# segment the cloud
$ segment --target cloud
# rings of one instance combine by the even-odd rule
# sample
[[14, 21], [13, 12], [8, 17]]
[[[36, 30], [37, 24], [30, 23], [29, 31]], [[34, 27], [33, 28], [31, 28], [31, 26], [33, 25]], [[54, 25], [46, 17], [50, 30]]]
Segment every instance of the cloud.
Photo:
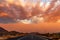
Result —
[[28, 24], [37, 23], [44, 22], [45, 19], [42, 17], [38, 16], [34, 16], [28, 19], [22, 19], [24, 20], [17, 19], [16, 21], [20, 23]]
[[13, 19], [7, 16], [8, 17], [3, 16], [5, 17], [0, 17], [0, 23], [14, 23], [17, 22]]
[[[60, 12], [59, 11], [60, 5], [59, 7], [60, 3], [59, 4], [60, 1], [59, 0], [57, 1], [51, 2], [53, 1], [49, 2], [48, 2], [44, 4], [44, 2], [42, 2], [38, 3], [38, 0], [35, 4], [30, 2], [28, 6], [27, 2], [28, 4], [27, 0], [26, 1], [25, 0], [26, 4], [23, 4], [23, 1], [19, 1], [19, 0], [18, 1], [14, 0], [2, 0], [4, 1], [1, 0], [0, 3], [1, 1], [0, 6], [1, 4], [0, 9], [0, 22], [3, 23], [3, 22], [6, 23], [13, 23], [17, 21], [24, 23], [29, 23], [27, 24], [31, 23], [35, 23], [44, 22], [48, 22], [49, 20], [52, 21], [50, 20], [56, 20], [58, 18], [54, 18], [58, 16]], [[42, 16], [40, 17], [37, 16], [39, 15], [42, 14]], [[34, 4], [34, 8], [33, 5], [30, 4]], [[17, 6], [16, 4], [17, 2]], [[37, 3], [37, 4], [36, 5], [36, 3]], [[56, 10], [55, 11], [55, 9], [56, 9]], [[59, 15], [59, 17], [60, 17], [60, 16]], [[54, 19], [52, 19], [52, 18], [53, 18]], [[18, 21], [18, 19], [19, 19], [19, 20]], [[4, 22], [4, 20], [5, 20], [5, 21]]]
[[17, 23], [18, 22], [26, 24], [31, 24], [33, 22], [31, 20], [25, 19], [23, 20], [17, 19]]

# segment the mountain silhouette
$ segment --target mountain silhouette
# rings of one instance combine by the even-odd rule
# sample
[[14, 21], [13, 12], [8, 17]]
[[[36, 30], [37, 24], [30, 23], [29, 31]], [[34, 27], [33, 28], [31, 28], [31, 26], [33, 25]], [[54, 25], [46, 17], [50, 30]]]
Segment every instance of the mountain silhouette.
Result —
[[12, 35], [20, 34], [20, 32], [14, 31], [10, 31], [9, 34]]
[[9, 32], [3, 28], [1, 26], [0, 29], [0, 36], [7, 35], [9, 34]]
[[1, 27], [0, 28], [0, 36], [7, 35], [12, 35], [21, 34], [19, 32], [15, 31], [8, 31]]
[[3, 32], [8, 32], [8, 31], [1, 27], [0, 28], [0, 33]]

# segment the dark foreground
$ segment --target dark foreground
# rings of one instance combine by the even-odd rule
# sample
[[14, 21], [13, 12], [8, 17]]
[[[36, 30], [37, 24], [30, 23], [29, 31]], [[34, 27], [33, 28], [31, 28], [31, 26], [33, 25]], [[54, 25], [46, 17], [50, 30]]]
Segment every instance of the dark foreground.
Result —
[[8, 40], [50, 40], [46, 37], [41, 36], [30, 34], [28, 35], [26, 35], [22, 37], [19, 37], [7, 39]]

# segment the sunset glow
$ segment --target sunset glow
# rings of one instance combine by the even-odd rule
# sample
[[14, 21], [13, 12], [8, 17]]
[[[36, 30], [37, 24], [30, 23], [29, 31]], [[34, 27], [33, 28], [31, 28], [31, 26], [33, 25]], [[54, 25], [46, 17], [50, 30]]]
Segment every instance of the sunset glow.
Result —
[[[33, 31], [31, 32], [35, 31], [38, 32], [36, 31], [40, 32], [40, 30], [43, 34], [46, 30], [46, 32], [56, 32], [54, 31], [59, 32], [60, 30], [60, 24], [59, 26], [60, 22], [60, 0], [1, 0], [0, 3], [0, 26], [10, 31], [12, 31], [10, 30], [12, 27], [12, 30], [20, 31], [26, 32], [30, 31], [29, 32]], [[6, 23], [6, 21], [7, 21], [7, 22]], [[57, 28], [57, 29], [56, 30], [56, 28]], [[20, 29], [21, 29], [22, 30], [20, 30]], [[54, 29], [54, 30], [53, 31], [53, 29]]]

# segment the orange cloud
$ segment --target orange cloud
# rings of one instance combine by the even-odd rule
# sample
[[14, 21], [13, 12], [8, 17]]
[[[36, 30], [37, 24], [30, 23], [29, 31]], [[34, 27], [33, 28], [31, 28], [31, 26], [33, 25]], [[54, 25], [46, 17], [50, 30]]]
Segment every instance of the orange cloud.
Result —
[[[41, 8], [39, 5], [42, 5], [42, 3], [38, 3], [35, 5], [35, 7], [32, 7], [33, 6], [32, 3], [31, 4], [24, 4], [23, 1], [21, 0], [20, 1], [18, 0], [17, 2], [16, 0], [6, 0], [8, 2], [5, 4], [5, 2], [4, 3], [1, 3], [1, 6], [2, 8], [1, 8], [2, 13], [0, 15], [1, 18], [2, 16], [8, 16], [12, 18], [17, 19], [18, 18], [18, 19], [28, 19], [34, 16], [39, 15], [39, 14], [42, 14], [42, 17], [44, 17], [45, 18], [45, 20], [47, 23], [49, 21], [51, 22], [53, 20], [55, 22], [54, 20], [57, 20], [57, 18], [54, 17], [57, 17], [59, 15], [59, 17], [60, 17], [59, 13], [60, 14], [60, 11], [59, 11], [60, 9], [59, 9], [60, 7], [59, 8], [56, 8], [56, 10], [51, 10], [52, 8], [54, 8], [55, 1], [52, 2], [51, 3], [47, 2], [47, 4], [45, 4], [45, 8], [44, 5], [43, 6], [44, 8]], [[23, 8], [22, 5], [26, 5]], [[19, 4], [19, 5], [16, 5], [16, 3]], [[6, 11], [7, 13], [4, 13]], [[19, 5], [21, 5], [19, 6]], [[5, 10], [5, 9], [7, 9]], [[10, 14], [8, 15], [8, 14]], [[5, 4], [5, 5], [4, 4]], [[30, 8], [31, 7], [31, 8]], [[60, 19], [60, 18], [59, 19]]]
[[7, 16], [8, 16], [8, 14], [3, 12], [1, 14], [0, 12], [0, 17]]

